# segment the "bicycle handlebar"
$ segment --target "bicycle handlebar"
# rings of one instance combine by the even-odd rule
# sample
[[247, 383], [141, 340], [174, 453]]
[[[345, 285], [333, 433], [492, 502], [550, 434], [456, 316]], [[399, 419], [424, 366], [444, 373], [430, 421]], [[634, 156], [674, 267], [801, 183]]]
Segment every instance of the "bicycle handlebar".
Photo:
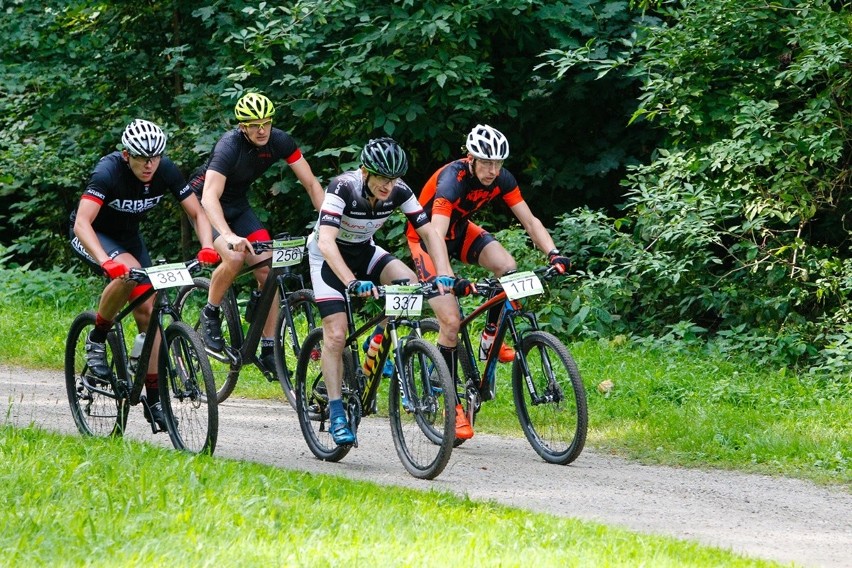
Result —
[[[140, 283], [145, 281], [149, 278], [145, 269], [143, 268], [130, 268], [127, 279]], [[195, 258], [184, 262], [183, 263], [191, 274], [197, 273], [202, 267], [200, 262]], [[154, 266], [165, 263], [163, 260], [159, 260]]]
[[[487, 277], [475, 283], [476, 291], [471, 294], [474, 295], [489, 297], [493, 294], [500, 292], [503, 288], [497, 277]], [[544, 280], [549, 280], [561, 274], [555, 266], [549, 265], [533, 269], [534, 273]]]
[[[433, 292], [437, 291], [437, 285], [433, 282], [420, 282], [413, 284], [406, 281], [403, 285], [409, 285], [418, 288], [413, 292], [428, 295]], [[387, 285], [373, 285], [378, 292], [380, 298], [385, 296]], [[360, 295], [351, 291], [347, 291], [348, 295], [353, 298], [360, 298]]]

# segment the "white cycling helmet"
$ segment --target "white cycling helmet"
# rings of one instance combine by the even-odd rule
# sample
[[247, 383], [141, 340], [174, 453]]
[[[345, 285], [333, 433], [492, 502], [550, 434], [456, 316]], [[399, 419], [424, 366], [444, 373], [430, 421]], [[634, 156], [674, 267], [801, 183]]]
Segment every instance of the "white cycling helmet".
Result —
[[167, 137], [162, 129], [153, 123], [142, 119], [134, 119], [126, 128], [122, 136], [122, 143], [131, 155], [149, 158], [159, 156], [165, 151]]
[[509, 145], [507, 139], [501, 132], [494, 128], [487, 125], [476, 125], [467, 136], [466, 147], [468, 151], [474, 158], [490, 160], [505, 160], [509, 155]]

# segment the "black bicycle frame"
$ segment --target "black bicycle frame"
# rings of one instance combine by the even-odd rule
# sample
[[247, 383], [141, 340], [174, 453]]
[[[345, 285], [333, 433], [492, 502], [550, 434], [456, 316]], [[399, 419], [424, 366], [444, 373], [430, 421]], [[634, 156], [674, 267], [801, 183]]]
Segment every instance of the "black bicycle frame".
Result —
[[[482, 401], [492, 400], [496, 394], [496, 371], [498, 363], [499, 348], [508, 332], [515, 346], [520, 346], [522, 338], [515, 323], [516, 313], [529, 320], [533, 329], [538, 329], [538, 324], [534, 313], [521, 311], [523, 307], [520, 300], [510, 300], [506, 298], [503, 289], [494, 291], [486, 301], [472, 310], [470, 314], [466, 316], [460, 302], [459, 306], [461, 335], [466, 354], [470, 359], [470, 369], [476, 370], [477, 376], [467, 378], [474, 380]], [[501, 302], [504, 304], [498, 318], [495, 338], [486, 358], [484, 371], [480, 373], [476, 354], [478, 349], [474, 351], [468, 328], [469, 324], [491, 308]], [[529, 374], [525, 360], [521, 358], [524, 374]]]

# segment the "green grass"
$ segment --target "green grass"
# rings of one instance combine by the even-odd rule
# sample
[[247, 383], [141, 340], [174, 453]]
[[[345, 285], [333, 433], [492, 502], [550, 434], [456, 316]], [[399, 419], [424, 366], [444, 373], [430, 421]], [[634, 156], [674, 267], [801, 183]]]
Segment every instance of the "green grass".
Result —
[[668, 538], [640, 535], [596, 524], [525, 512], [487, 502], [477, 502], [442, 492], [393, 489], [331, 476], [294, 472], [263, 465], [186, 454], [123, 439], [90, 439], [0, 426], [0, 526], [15, 529], [0, 531], [0, 561], [5, 566], [151, 565], [188, 566], [439, 566], [460, 565], [527, 566], [534, 557], [536, 566], [777, 566], [771, 562], [751, 560], [720, 550]]

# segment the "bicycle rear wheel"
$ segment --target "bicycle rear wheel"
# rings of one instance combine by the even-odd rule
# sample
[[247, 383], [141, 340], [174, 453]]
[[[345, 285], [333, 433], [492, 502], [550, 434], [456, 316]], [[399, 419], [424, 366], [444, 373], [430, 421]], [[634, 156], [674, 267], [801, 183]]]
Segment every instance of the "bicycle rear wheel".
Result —
[[122, 436], [125, 429], [129, 408], [125, 393], [116, 393], [114, 387], [118, 378], [124, 376], [126, 365], [124, 354], [117, 335], [112, 331], [107, 335], [106, 348], [107, 361], [112, 373], [112, 379], [98, 378], [89, 372], [85, 356], [85, 342], [95, 323], [95, 312], [87, 311], [78, 315], [72, 323], [66, 340], [65, 355], [65, 377], [67, 394], [73, 418], [80, 433], [87, 436]]
[[[397, 453], [406, 470], [415, 477], [423, 479], [433, 479], [443, 471], [450, 457], [455, 439], [455, 388], [443, 357], [436, 346], [421, 338], [411, 338], [404, 345], [401, 356], [401, 360], [404, 376], [400, 377], [398, 372], [394, 372], [394, 379], [389, 395], [389, 410], [392, 434]], [[403, 400], [402, 380], [407, 387], [409, 399]]]
[[512, 370], [513, 390], [516, 409], [521, 426], [529, 442], [539, 455], [547, 462], [562, 465], [569, 464], [579, 456], [584, 446], [588, 426], [587, 405], [584, 387], [576, 364], [565, 346], [552, 334], [542, 331], [531, 331], [523, 338], [519, 347], [530, 373], [525, 375], [521, 361], [516, 358]]
[[218, 408], [215, 386], [206, 351], [199, 335], [187, 323], [178, 321], [169, 325], [165, 332], [165, 343], [160, 347], [159, 368], [159, 393], [167, 428], [174, 447], [188, 452], [212, 454], [216, 445], [218, 430]]
[[[288, 322], [286, 310], [279, 310], [274, 350], [276, 365], [276, 373], [285, 395], [291, 407], [296, 408], [296, 399], [294, 385], [294, 376], [302, 343], [310, 331], [318, 327], [321, 322], [318, 308], [314, 300], [313, 291], [308, 289], [300, 289], [288, 295], [288, 302], [291, 318]], [[292, 327], [288, 324], [292, 320]]]
[[[339, 446], [334, 442], [328, 429], [330, 423], [327, 392], [321, 368], [324, 344], [322, 327], [319, 327], [309, 332], [303, 344], [296, 369], [295, 378], [296, 410], [303, 436], [311, 452], [320, 460], [336, 462], [342, 459], [350, 450], [352, 446]], [[345, 347], [343, 354], [344, 385], [352, 383], [354, 375], [352, 356]]]
[[[181, 319], [195, 329], [199, 330], [200, 313], [207, 302], [210, 279], [203, 277], [193, 278], [194, 284], [190, 286], [185, 286], [180, 289], [176, 298], [175, 305]], [[240, 365], [235, 363], [223, 352], [213, 352], [208, 350], [210, 364], [214, 379], [217, 401], [224, 402], [232, 393], [236, 385], [240, 371]], [[224, 296], [221, 306], [223, 318], [222, 334], [225, 341], [226, 349], [230, 348], [238, 350], [242, 343], [242, 331], [240, 315], [231, 289]]]

